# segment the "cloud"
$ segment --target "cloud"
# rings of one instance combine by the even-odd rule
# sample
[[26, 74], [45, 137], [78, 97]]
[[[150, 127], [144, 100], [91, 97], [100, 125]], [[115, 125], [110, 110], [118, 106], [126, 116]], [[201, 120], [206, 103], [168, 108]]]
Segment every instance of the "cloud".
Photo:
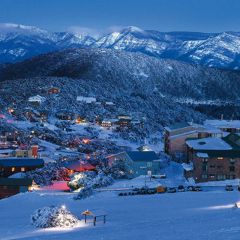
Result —
[[31, 34], [35, 34], [46, 33], [47, 31], [41, 29], [33, 26], [29, 26], [20, 24], [10, 23], [0, 23], [0, 31], [3, 33], [18, 33]]
[[95, 38], [98, 38], [106, 34], [114, 32], [118, 32], [125, 28], [125, 26], [115, 25], [108, 27], [104, 29], [98, 29], [86, 27], [78, 26], [71, 26], [67, 28], [67, 32], [68, 32], [81, 35], [89, 35]]
[[109, 27], [105, 30], [108, 32], [119, 32], [123, 30], [123, 29], [127, 27], [125, 26], [118, 25], [114, 25]]
[[82, 35], [89, 35], [95, 38], [96, 38], [100, 37], [103, 33], [100, 31], [96, 29], [92, 28], [77, 26], [72, 26], [68, 28], [67, 31], [71, 33]]

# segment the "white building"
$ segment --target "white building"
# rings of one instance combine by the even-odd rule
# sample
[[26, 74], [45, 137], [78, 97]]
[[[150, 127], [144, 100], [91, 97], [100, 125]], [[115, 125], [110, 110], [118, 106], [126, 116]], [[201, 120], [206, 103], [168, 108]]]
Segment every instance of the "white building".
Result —
[[88, 103], [95, 103], [96, 102], [96, 98], [92, 97], [77, 96], [77, 101]]
[[112, 102], [108, 101], [104, 103], [106, 104], [104, 105], [110, 106], [114, 106], [116, 105]]
[[39, 104], [43, 103], [46, 99], [46, 98], [39, 95], [34, 96], [30, 97], [29, 97], [28, 101], [34, 103], [39, 103]]

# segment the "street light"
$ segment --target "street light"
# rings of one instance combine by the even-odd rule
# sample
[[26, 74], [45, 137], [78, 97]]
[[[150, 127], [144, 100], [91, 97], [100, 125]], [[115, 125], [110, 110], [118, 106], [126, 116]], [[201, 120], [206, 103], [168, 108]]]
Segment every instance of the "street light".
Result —
[[146, 189], [146, 182], [147, 170], [147, 166], [140, 166], [140, 169], [146, 169], [146, 173], [144, 179], [144, 183]]

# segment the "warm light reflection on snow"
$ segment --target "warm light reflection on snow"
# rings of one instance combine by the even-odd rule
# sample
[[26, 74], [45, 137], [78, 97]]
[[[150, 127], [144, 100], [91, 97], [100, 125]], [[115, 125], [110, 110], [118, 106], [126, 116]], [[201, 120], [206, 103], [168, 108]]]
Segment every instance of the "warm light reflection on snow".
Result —
[[221, 205], [213, 206], [205, 208], [203, 209], [210, 210], [216, 210], [225, 209], [229, 209], [235, 207], [235, 204], [228, 204], [226, 205]]
[[80, 228], [87, 227], [88, 225], [89, 224], [85, 224], [84, 221], [82, 221], [80, 222], [74, 227], [69, 227], [71, 228], [66, 227], [62, 228], [62, 227], [49, 228], [38, 230], [36, 231], [39, 232], [60, 232], [58, 233], [71, 231], [78, 230]]

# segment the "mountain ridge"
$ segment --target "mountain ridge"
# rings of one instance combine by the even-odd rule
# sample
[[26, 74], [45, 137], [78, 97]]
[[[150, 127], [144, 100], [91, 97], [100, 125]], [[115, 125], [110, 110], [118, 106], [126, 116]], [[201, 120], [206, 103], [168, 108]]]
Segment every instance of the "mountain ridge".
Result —
[[238, 70], [240, 67], [240, 33], [231, 31], [220, 33], [182, 32], [178, 31], [174, 32], [161, 32], [154, 30], [145, 30], [132, 26], [126, 27], [119, 31], [115, 31], [105, 34], [98, 38], [83, 33], [63, 32], [55, 32], [51, 33], [47, 31], [35, 27], [13, 24], [0, 24], [0, 63], [15, 62], [24, 60], [40, 54], [71, 48], [106, 48], [118, 50], [123, 50], [131, 52], [139, 52], [159, 58], [171, 59], [190, 63], [203, 65], [209, 67], [213, 67]]

